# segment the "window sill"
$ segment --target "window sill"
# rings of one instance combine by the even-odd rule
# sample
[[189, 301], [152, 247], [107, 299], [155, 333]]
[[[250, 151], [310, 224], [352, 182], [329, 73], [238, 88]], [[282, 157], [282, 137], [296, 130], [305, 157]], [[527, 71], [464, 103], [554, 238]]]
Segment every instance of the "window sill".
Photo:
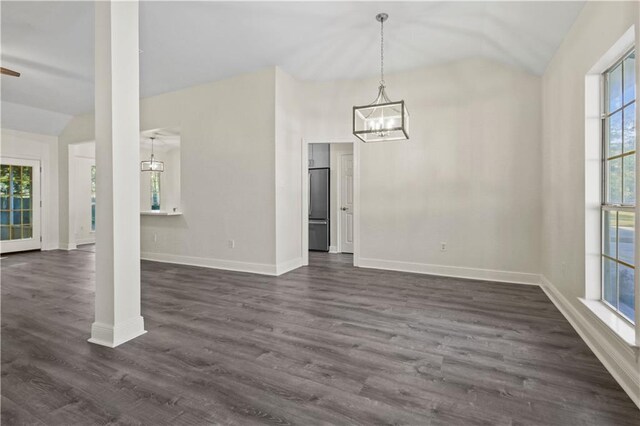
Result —
[[635, 330], [633, 325], [620, 317], [599, 300], [595, 300], [580, 298], [579, 299], [598, 320], [614, 332], [616, 336], [629, 346], [629, 347], [637, 350], [639, 347], [636, 341], [635, 334]]
[[153, 210], [149, 210], [147, 211], [141, 211], [140, 214], [144, 216], [177, 216], [182, 215], [182, 211], [171, 211]]

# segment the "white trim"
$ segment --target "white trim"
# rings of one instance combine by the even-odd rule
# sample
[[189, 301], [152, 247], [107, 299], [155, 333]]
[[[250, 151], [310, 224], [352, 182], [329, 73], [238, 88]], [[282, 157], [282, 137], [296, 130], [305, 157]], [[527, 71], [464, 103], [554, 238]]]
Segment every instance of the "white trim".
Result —
[[488, 281], [503, 282], [530, 285], [540, 285], [540, 278], [539, 274], [519, 272], [494, 270], [477, 268], [472, 268], [408, 262], [365, 258], [359, 258], [359, 267], [425, 274]]
[[303, 266], [302, 263], [302, 258], [300, 257], [301, 258], [291, 259], [291, 260], [279, 263], [276, 267], [276, 275], [278, 276], [286, 273], [296, 269]]
[[142, 315], [114, 325], [95, 322], [92, 324], [91, 331], [91, 338], [88, 339], [88, 342], [107, 347], [114, 348], [145, 333], [144, 326], [144, 320]]
[[635, 365], [628, 360], [637, 358], [637, 350], [628, 345], [623, 344], [627, 352], [626, 357], [609, 344], [606, 339], [607, 335], [617, 335], [609, 330], [605, 325], [595, 321], [590, 321], [572, 304], [566, 298], [545, 276], [541, 275], [541, 288], [558, 309], [569, 322], [584, 341], [613, 377], [625, 391], [640, 409], [640, 376]]
[[89, 237], [80, 239], [76, 238], [76, 244], [75, 242], [76, 248], [78, 245], [91, 244], [95, 243], [95, 236], [91, 237]]
[[610, 308], [606, 306], [604, 302], [600, 300], [587, 299], [583, 298], [578, 298], [583, 305], [588, 308], [589, 312], [598, 320], [611, 329], [620, 340], [621, 343], [637, 348], [634, 328], [632, 324], [621, 317], [621, 315], [615, 312]]
[[[193, 266], [241, 272], [245, 272], [273, 276], [279, 275], [279, 268], [284, 273], [298, 266], [292, 266], [298, 259], [291, 261], [285, 262], [279, 265], [262, 263], [254, 263], [230, 260], [222, 259], [194, 257], [163, 253], [141, 252], [141, 259], [144, 260]], [[300, 258], [300, 266], [303, 265]]]
[[329, 246], [329, 253], [335, 254], [340, 253], [340, 252], [337, 246]]
[[72, 243], [60, 243], [59, 248], [61, 250], [71, 251], [72, 250], [76, 250], [77, 248], [76, 244]]

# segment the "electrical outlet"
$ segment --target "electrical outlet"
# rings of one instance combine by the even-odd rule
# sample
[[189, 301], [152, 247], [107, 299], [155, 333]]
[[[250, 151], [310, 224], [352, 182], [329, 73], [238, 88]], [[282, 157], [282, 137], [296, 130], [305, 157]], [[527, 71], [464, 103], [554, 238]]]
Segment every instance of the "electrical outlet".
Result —
[[440, 251], [445, 252], [447, 249], [447, 243], [445, 242], [441, 242], [440, 245]]
[[231, 249], [235, 248], [235, 240], [231, 240], [233, 239], [229, 240], [228, 240], [227, 244], [229, 249], [230, 247]]

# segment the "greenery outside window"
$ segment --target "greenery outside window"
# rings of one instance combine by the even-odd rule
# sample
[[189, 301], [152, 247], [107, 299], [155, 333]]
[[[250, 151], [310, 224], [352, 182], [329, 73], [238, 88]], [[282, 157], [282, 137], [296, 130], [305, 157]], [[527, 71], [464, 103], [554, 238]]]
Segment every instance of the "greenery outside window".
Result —
[[28, 166], [12, 165], [4, 164], [0, 166], [0, 241], [12, 240], [31, 239], [33, 234], [33, 189], [32, 185], [33, 167]]

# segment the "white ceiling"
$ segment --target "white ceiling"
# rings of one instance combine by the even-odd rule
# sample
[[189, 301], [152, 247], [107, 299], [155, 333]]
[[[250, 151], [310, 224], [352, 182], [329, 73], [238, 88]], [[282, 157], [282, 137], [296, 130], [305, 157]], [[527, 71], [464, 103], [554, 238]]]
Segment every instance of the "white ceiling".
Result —
[[[379, 25], [373, 17], [380, 11], [389, 12], [390, 18], [385, 27], [385, 70], [391, 72], [472, 57], [485, 57], [516, 66], [533, 73], [541, 74], [583, 6], [583, 1], [557, 2], [246, 2], [145, 2], [140, 4], [141, 44], [141, 96], [145, 97], [275, 65], [303, 80], [345, 79], [374, 76], [379, 72]], [[2, 77], [2, 101], [69, 115], [93, 111], [93, 2], [14, 2], [2, 0], [1, 5], [2, 65], [22, 72], [21, 78]]]
[[141, 146], [147, 149], [151, 149], [151, 138], [154, 137], [154, 149], [161, 151], [166, 151], [180, 147], [180, 128], [166, 128], [164, 129], [156, 129], [145, 131], [141, 133]]

